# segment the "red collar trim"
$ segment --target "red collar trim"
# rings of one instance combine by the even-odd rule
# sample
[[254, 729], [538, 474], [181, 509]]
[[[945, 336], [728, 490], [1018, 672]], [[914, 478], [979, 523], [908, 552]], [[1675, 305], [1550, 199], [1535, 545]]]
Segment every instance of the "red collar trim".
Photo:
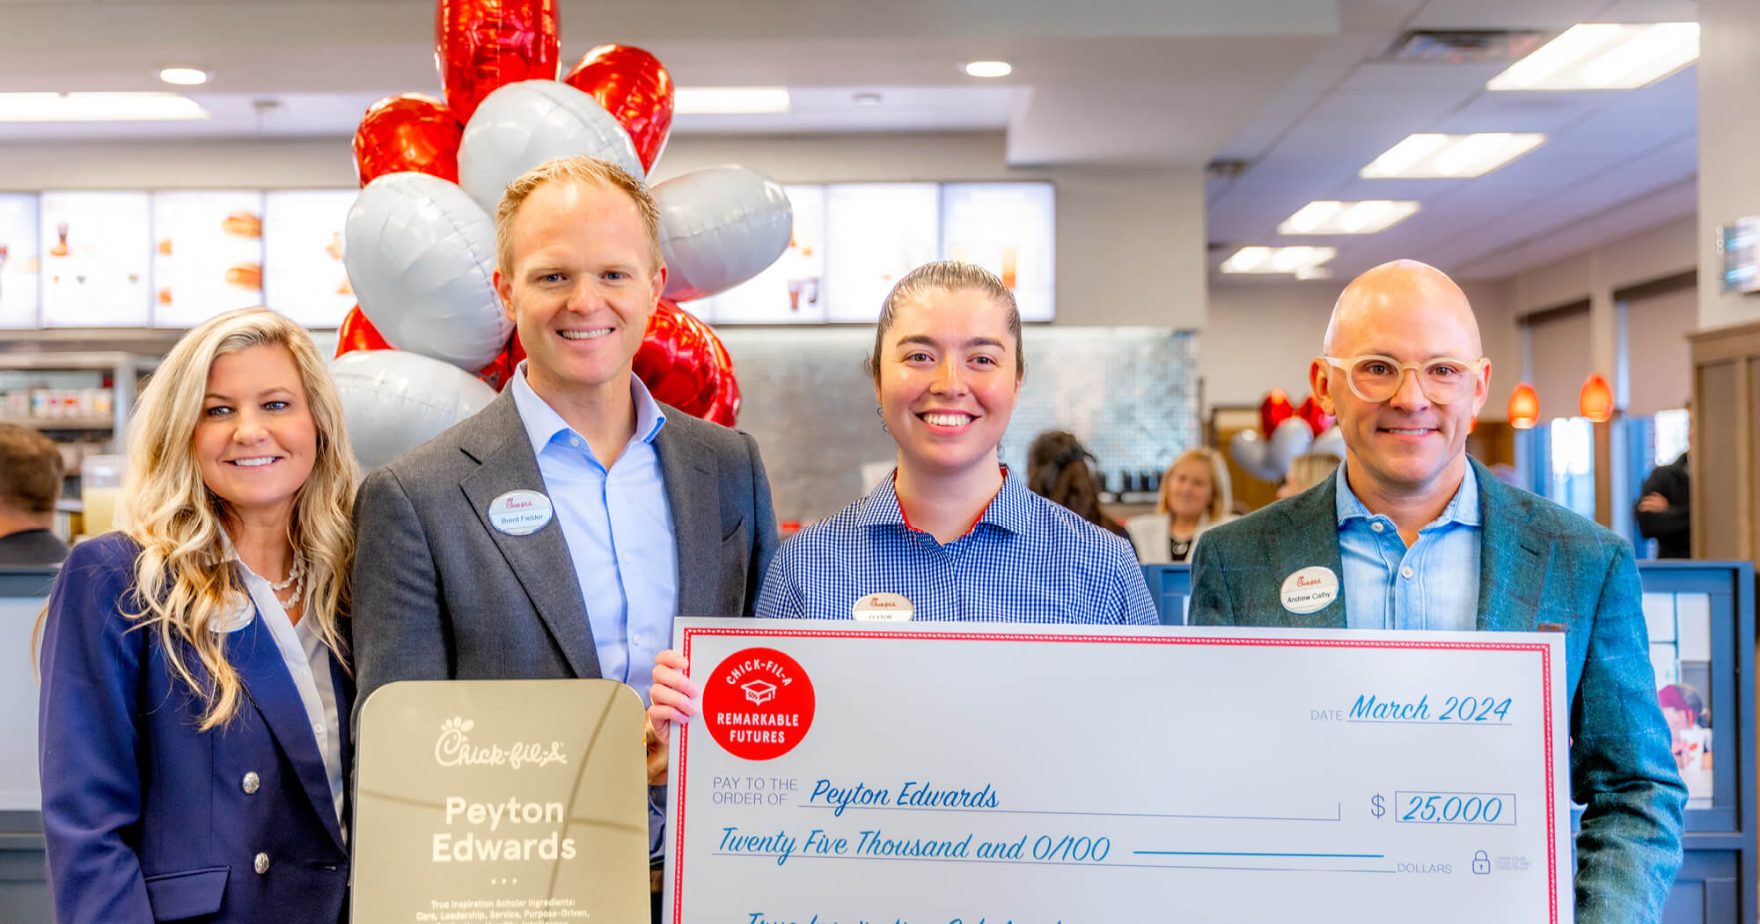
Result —
[[[986, 504], [976, 517], [961, 535], [961, 539], [968, 537], [974, 532], [977, 525], [981, 523], [1001, 492], [1000, 487], [997, 492]], [[898, 498], [896, 486], [897, 471], [895, 467], [892, 477], [894, 493], [900, 516], [907, 530], [914, 532], [927, 534], [927, 532], [916, 527], [911, 523], [902, 505], [902, 500]], [[1007, 465], [999, 465], [999, 470], [1002, 474], [1005, 484], [1007, 476]]]

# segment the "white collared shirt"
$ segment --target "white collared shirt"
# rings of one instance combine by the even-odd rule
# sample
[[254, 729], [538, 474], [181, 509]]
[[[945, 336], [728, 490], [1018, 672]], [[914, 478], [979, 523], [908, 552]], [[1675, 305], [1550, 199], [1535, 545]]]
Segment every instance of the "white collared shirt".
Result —
[[[339, 823], [342, 817], [343, 799], [343, 773], [338, 703], [332, 676], [330, 655], [311, 619], [302, 618], [297, 625], [293, 624], [266, 579], [258, 575], [238, 557], [229, 537], [225, 541], [227, 554], [237, 563], [240, 575], [251, 598], [255, 613], [261, 615], [275, 642], [298, 693], [327, 773], [329, 787]], [[249, 624], [253, 614], [242, 610], [227, 631], [235, 631]]]

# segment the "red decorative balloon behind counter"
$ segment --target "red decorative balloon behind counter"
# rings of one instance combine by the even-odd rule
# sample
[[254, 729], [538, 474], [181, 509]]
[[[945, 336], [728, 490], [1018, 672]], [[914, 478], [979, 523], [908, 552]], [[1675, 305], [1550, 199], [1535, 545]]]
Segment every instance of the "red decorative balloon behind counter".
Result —
[[505, 84], [532, 79], [556, 80], [560, 66], [559, 21], [556, 0], [439, 0], [436, 17], [436, 62], [447, 102], [460, 123], [467, 123], [482, 99]]
[[635, 146], [644, 170], [651, 170], [665, 147], [674, 110], [674, 86], [669, 73], [657, 58], [640, 48], [607, 43], [592, 49], [562, 80], [590, 95], [625, 128]]
[[365, 186], [380, 175], [409, 171], [424, 173], [457, 183], [458, 178], [457, 156], [462, 130], [459, 122], [443, 101], [423, 94], [407, 93], [381, 99], [368, 109], [355, 135], [353, 145], [360, 185]]

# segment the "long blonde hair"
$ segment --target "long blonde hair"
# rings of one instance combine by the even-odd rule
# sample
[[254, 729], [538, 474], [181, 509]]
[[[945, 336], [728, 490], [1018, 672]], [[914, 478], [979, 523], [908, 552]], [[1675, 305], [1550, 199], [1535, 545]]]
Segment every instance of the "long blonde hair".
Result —
[[1204, 522], [1211, 524], [1219, 523], [1231, 510], [1233, 501], [1231, 484], [1226, 461], [1217, 450], [1206, 447], [1198, 447], [1183, 452], [1170, 463], [1162, 477], [1157, 506], [1157, 513], [1169, 514], [1171, 510], [1169, 499], [1175, 468], [1188, 461], [1197, 460], [1204, 462], [1210, 469], [1212, 480], [1212, 495], [1204, 515]]
[[219, 356], [266, 344], [287, 348], [299, 370], [316, 430], [316, 458], [310, 475], [295, 497], [288, 538], [297, 555], [305, 558], [306, 575], [301, 600], [324, 645], [341, 660], [346, 646], [340, 624], [350, 608], [348, 577], [355, 549], [350, 514], [359, 473], [344, 428], [341, 406], [321, 356], [303, 328], [279, 314], [260, 308], [227, 312], [193, 329], [178, 342], [142, 391], [128, 427], [128, 461], [118, 513], [119, 528], [140, 546], [132, 595], [137, 611], [123, 613], [157, 635], [171, 671], [207, 703], [200, 727], [204, 731], [227, 723], [241, 708], [242, 680], [225, 656], [225, 635], [218, 631], [249, 598], [241, 578], [226, 556], [224, 537], [225, 502], [205, 486], [192, 446], [212, 365]]

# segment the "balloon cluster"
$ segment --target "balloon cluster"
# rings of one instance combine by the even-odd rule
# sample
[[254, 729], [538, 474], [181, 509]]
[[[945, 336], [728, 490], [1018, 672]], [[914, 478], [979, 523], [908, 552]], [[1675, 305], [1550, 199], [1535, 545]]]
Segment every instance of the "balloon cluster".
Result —
[[[367, 109], [353, 142], [362, 191], [347, 217], [345, 263], [358, 304], [342, 322], [335, 365], [358, 455], [364, 465], [378, 465], [479, 409], [508, 381], [523, 352], [493, 284], [496, 256], [493, 214], [507, 183], [551, 158], [582, 155], [609, 160], [639, 179], [647, 177], [667, 144], [675, 92], [670, 74], [653, 55], [632, 46], [600, 45], [561, 75], [557, 0], [437, 0], [436, 59], [445, 100], [411, 92], [387, 98]], [[660, 212], [661, 250], [670, 272], [667, 287], [634, 360], [634, 369], [658, 399], [725, 426], [736, 421], [741, 398], [728, 353], [712, 329], [677, 304], [722, 292], [754, 276], [782, 254], [792, 234], [792, 211], [780, 185], [743, 167], [721, 166], [682, 175], [651, 188]]]
[[1308, 452], [1333, 454], [1342, 459], [1345, 453], [1343, 438], [1332, 417], [1310, 396], [1299, 406], [1292, 405], [1286, 393], [1280, 389], [1272, 389], [1259, 405], [1261, 430], [1245, 429], [1235, 435], [1230, 444], [1230, 452], [1235, 461], [1248, 472], [1266, 481], [1278, 482], [1287, 474], [1291, 461]]

